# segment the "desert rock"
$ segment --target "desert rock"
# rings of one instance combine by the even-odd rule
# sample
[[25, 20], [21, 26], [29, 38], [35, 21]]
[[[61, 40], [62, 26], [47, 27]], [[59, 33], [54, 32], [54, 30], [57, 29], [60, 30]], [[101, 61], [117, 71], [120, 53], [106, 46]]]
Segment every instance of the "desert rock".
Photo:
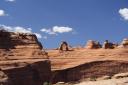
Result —
[[33, 58], [47, 58], [46, 52], [45, 51], [41, 51], [43, 50], [43, 46], [41, 44], [37, 39], [36, 35], [32, 34], [18, 33], [3, 31], [5, 32], [1, 31], [0, 32], [0, 60], [13, 59], [18, 59]]
[[119, 46], [117, 47], [122, 48], [127, 48], [128, 46], [128, 39], [127, 38], [123, 39], [123, 40]]
[[59, 50], [62, 51], [68, 51], [69, 49], [68, 43], [66, 41], [62, 41], [62, 43], [60, 45]]
[[121, 78], [128, 77], [128, 73], [120, 73], [115, 75], [111, 78], [117, 78], [115, 79]]
[[0, 72], [0, 84], [3, 85], [43, 85], [43, 82], [49, 82], [51, 74], [51, 65], [49, 60], [47, 59], [48, 57], [47, 53], [43, 50], [43, 46], [41, 44], [38, 40], [36, 36], [37, 35], [25, 33], [19, 33], [9, 32], [1, 30], [0, 33], [0, 69], [2, 69]]
[[103, 48], [106, 49], [113, 49], [116, 45], [112, 43], [107, 40], [106, 40], [103, 45]]
[[86, 45], [86, 48], [90, 49], [94, 49], [101, 48], [101, 46], [99, 42], [91, 40], [89, 40]]

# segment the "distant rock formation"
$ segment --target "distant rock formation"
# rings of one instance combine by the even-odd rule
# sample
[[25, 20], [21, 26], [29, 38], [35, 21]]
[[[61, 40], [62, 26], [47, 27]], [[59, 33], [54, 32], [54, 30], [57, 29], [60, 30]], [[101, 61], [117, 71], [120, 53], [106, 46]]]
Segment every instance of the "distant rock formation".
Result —
[[101, 48], [101, 44], [98, 42], [97, 41], [89, 40], [86, 45], [86, 48], [89, 49], [96, 49]]
[[112, 49], [116, 47], [116, 44], [112, 43], [107, 40], [105, 40], [104, 44], [103, 42], [103, 47], [101, 48], [108, 49]]
[[122, 45], [127, 46], [128, 46], [128, 39], [126, 38], [124, 39], [123, 40]]
[[34, 34], [20, 33], [8, 32], [4, 30], [0, 30], [0, 70], [0, 85], [43, 85], [44, 82], [49, 82], [51, 74], [51, 65], [49, 60], [47, 59], [48, 57], [47, 53], [43, 50], [43, 47]]
[[66, 41], [62, 41], [62, 43], [60, 45], [59, 49], [61, 52], [64, 51], [69, 51], [69, 47], [67, 42]]
[[126, 38], [124, 39], [123, 40], [121, 43], [122, 44], [117, 47], [125, 48], [123, 47], [127, 48], [128, 46], [128, 39]]

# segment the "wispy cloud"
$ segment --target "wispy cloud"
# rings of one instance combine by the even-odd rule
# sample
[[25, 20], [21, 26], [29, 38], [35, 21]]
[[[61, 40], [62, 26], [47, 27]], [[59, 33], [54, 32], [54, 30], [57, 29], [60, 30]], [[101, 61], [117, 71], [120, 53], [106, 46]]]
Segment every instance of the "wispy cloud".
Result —
[[72, 32], [73, 30], [73, 28], [61, 26], [53, 26], [53, 28], [49, 29], [44, 28], [39, 31], [52, 35], [56, 34], [57, 36], [58, 33], [62, 33], [60, 34], [65, 33]]
[[15, 27], [12, 26], [0, 25], [0, 30], [6, 30], [10, 32], [23, 33], [27, 33], [31, 34], [32, 33], [36, 35], [38, 39], [39, 38], [42, 38], [41, 34], [37, 33], [33, 33], [31, 28], [26, 28], [19, 26], [13, 26]]
[[49, 38], [46, 36], [41, 37], [44, 39], [45, 39]]
[[0, 9], [0, 16], [7, 16], [7, 15], [4, 10]]
[[128, 20], [128, 8], [122, 8], [124, 9], [121, 9], [120, 8], [119, 13], [124, 20]]
[[39, 31], [52, 35], [56, 34], [52, 29], [48, 29], [44, 28]]
[[26, 28], [19, 26], [13, 26], [15, 27], [12, 26], [0, 25], [0, 29], [6, 30], [12, 32], [27, 33], [32, 33], [32, 29], [30, 28]]
[[26, 28], [18, 26], [13, 28], [14, 32], [18, 32], [25, 33], [31, 33], [33, 32], [29, 29], [31, 28]]
[[17, 0], [4, 0], [8, 2], [13, 2]]
[[37, 37], [38, 38], [42, 38], [42, 35], [38, 33], [34, 33]]

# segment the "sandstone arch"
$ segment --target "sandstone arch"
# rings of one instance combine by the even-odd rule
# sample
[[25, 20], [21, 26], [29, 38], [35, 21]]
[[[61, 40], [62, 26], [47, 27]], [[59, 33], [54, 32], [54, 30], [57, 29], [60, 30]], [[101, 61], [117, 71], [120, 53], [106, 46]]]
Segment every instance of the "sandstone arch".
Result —
[[59, 50], [62, 51], [69, 51], [68, 43], [66, 41], [62, 41], [62, 43], [60, 45]]

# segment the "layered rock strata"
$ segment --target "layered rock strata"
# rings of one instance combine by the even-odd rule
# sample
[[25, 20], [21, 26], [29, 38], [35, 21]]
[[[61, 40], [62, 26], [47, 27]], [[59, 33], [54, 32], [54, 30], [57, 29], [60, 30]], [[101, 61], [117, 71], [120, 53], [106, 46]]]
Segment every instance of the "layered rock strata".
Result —
[[0, 85], [43, 85], [44, 82], [49, 82], [51, 74], [51, 65], [49, 59], [48, 61], [48, 56], [46, 52], [43, 49], [43, 47], [34, 34], [20, 33], [8, 32], [4, 30], [0, 30], [0, 70]]

